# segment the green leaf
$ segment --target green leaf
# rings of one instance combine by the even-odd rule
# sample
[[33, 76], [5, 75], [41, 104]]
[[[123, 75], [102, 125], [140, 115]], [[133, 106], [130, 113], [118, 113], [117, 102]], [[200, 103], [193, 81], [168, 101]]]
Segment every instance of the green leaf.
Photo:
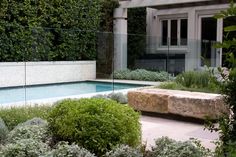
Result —
[[229, 32], [236, 31], [236, 25], [232, 25], [232, 26], [225, 27], [224, 30], [224, 31]]

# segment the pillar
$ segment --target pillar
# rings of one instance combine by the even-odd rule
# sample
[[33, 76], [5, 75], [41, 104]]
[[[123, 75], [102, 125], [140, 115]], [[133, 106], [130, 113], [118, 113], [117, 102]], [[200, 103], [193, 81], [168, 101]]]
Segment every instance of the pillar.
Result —
[[113, 23], [114, 23], [113, 29], [114, 33], [114, 70], [118, 70], [127, 69], [127, 31], [127, 9], [125, 8], [116, 8], [114, 12], [114, 19]]

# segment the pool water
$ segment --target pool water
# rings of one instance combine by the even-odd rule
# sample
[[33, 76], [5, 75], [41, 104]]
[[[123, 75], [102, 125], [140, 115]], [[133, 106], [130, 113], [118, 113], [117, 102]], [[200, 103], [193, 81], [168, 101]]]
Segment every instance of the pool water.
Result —
[[9, 103], [21, 102], [26, 100], [28, 101], [42, 99], [54, 98], [59, 97], [63, 97], [79, 95], [83, 94], [96, 93], [109, 91], [116, 90], [126, 89], [140, 87], [144, 85], [124, 84], [118, 83], [114, 83], [114, 86], [112, 83], [96, 82], [88, 81], [83, 82], [70, 83], [58, 84], [47, 85], [35, 86], [29, 86], [25, 88], [20, 87], [14, 88], [4, 88], [0, 89], [0, 104]]

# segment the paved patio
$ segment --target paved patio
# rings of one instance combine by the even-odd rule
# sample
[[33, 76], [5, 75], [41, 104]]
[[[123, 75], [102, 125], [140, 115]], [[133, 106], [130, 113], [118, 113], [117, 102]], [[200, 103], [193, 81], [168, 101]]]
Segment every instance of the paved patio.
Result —
[[156, 117], [143, 116], [141, 117], [142, 131], [142, 138], [143, 142], [147, 142], [148, 149], [149, 147], [150, 149], [153, 144], [154, 146], [154, 140], [163, 136], [166, 136], [173, 139], [181, 141], [185, 141], [191, 138], [199, 139], [202, 143], [202, 145], [208, 148], [213, 149], [215, 148], [215, 145], [211, 142], [218, 138], [218, 134], [214, 132], [212, 134], [209, 130], [204, 130], [204, 126], [200, 124], [198, 124], [187, 122], [172, 120]]

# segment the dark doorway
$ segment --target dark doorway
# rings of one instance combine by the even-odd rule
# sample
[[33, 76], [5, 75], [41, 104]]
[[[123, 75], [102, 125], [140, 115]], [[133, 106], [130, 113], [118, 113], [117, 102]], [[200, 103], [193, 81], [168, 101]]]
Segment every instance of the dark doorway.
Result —
[[212, 66], [212, 67], [216, 66], [216, 53], [214, 48], [213, 47], [214, 43], [215, 44], [217, 37], [217, 19], [216, 19], [212, 17], [204, 17], [202, 18], [201, 19], [201, 66], [207, 65], [208, 66]]

